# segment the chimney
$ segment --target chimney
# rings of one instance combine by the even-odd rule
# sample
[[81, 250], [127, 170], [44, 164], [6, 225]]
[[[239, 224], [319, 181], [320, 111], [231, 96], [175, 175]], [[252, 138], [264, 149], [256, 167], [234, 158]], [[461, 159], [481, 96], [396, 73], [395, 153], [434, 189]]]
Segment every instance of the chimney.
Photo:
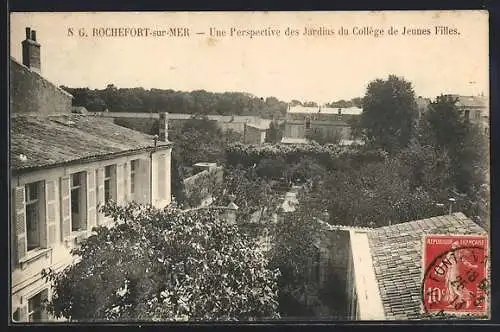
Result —
[[38, 73], [41, 73], [40, 44], [36, 40], [36, 31], [31, 29], [30, 27], [26, 27], [26, 39], [22, 43], [22, 60], [23, 64], [32, 70]]
[[159, 139], [160, 141], [167, 142], [168, 140], [168, 113], [164, 112], [160, 112], [162, 113], [159, 113]]

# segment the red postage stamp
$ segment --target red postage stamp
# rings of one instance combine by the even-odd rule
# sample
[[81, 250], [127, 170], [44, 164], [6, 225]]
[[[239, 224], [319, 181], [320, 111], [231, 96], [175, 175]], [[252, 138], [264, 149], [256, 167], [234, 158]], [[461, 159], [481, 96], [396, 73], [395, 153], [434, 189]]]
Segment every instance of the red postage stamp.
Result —
[[452, 236], [432, 235], [426, 235], [424, 239], [423, 267], [424, 273], [422, 287], [422, 299], [424, 312], [430, 314], [437, 313], [461, 315], [466, 314], [477, 316], [488, 316], [488, 300], [490, 287], [488, 269], [488, 235], [456, 235]]

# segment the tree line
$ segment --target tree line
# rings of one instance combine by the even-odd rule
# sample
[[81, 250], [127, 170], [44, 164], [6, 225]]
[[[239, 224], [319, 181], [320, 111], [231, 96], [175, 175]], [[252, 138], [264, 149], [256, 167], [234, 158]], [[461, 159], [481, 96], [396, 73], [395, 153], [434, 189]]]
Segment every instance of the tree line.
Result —
[[[102, 89], [76, 88], [61, 86], [61, 88], [73, 95], [73, 106], [84, 106], [88, 111], [99, 112], [107, 110], [111, 112], [129, 112], [150, 113], [162, 112], [207, 115], [229, 115], [258, 116], [269, 119], [274, 118], [278, 119], [284, 117], [288, 103], [272, 96], [264, 98], [255, 96], [251, 94], [242, 92], [232, 92], [216, 93], [203, 90], [195, 90], [188, 92], [169, 89], [145, 89], [141, 87], [131, 88], [119, 88], [112, 84], [108, 84], [106, 88]], [[355, 106], [360, 107], [362, 98], [354, 98], [350, 100], [340, 100], [326, 105], [332, 107], [348, 107]], [[316, 102], [292, 100], [291, 105], [317, 106]]]
[[263, 118], [280, 118], [284, 116], [288, 104], [274, 97], [260, 98], [251, 94], [239, 92], [214, 93], [203, 90], [195, 90], [190, 92], [180, 91], [175, 91], [171, 89], [145, 89], [140, 87], [136, 88], [119, 88], [110, 83], [105, 89], [73, 88], [62, 86], [62, 88], [74, 96], [73, 105], [86, 107], [89, 111], [96, 112], [107, 110], [111, 112], [129, 112], [150, 113], [163, 112], [208, 115], [246, 115], [259, 116]]

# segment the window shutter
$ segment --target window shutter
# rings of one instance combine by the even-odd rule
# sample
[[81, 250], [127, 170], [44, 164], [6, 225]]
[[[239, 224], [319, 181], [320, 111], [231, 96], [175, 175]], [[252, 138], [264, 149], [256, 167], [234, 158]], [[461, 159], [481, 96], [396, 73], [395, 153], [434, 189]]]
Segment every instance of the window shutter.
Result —
[[26, 226], [25, 200], [25, 186], [19, 186], [14, 189], [14, 207], [13, 211], [15, 223], [16, 239], [16, 244], [17, 256], [18, 260], [22, 259], [26, 254], [27, 249]]
[[[98, 209], [98, 204], [99, 206], [103, 204], [104, 204], [104, 168], [98, 168], [96, 173], [97, 179], [97, 185], [96, 190], [97, 188], [96, 198], [97, 200], [96, 209]], [[103, 218], [104, 218], [103, 214], [99, 213], [97, 213], [96, 224], [99, 225], [103, 222]]]
[[17, 321], [20, 322], [27, 322], [28, 320], [28, 316], [27, 307], [25, 304], [24, 306], [20, 306], [18, 309], [18, 314]]
[[91, 170], [87, 172], [86, 190], [87, 192], [87, 229], [92, 231], [92, 228], [96, 226], [96, 187], [95, 170]]
[[171, 204], [171, 151], [170, 148], [166, 154], [165, 177], [165, 181], [164, 185], [165, 185], [166, 198], [167, 204]]
[[157, 190], [156, 194], [157, 196], [157, 201], [160, 202], [164, 200], [166, 195], [165, 194], [165, 176], [166, 156], [163, 154], [159, 154], [157, 160], [157, 184], [156, 182]]
[[117, 164], [116, 169], [116, 199], [117, 203], [121, 203], [120, 204], [124, 202], [124, 165], [122, 164]]
[[139, 166], [139, 172], [135, 173], [139, 175], [137, 183], [139, 183], [140, 191], [140, 196], [138, 201], [144, 204], [152, 203], [150, 200], [151, 180], [150, 176], [151, 176], [150, 159], [141, 159]]
[[131, 175], [130, 171], [131, 167], [130, 162], [126, 162], [124, 165], [124, 201], [127, 202], [131, 201], [130, 197], [131, 197]]
[[57, 220], [59, 220], [58, 201], [58, 185], [57, 180], [48, 180], [45, 185], [46, 209], [47, 233], [48, 247], [59, 242], [59, 238], [57, 232]]
[[69, 176], [65, 176], [60, 178], [60, 198], [61, 206], [60, 210], [61, 216], [61, 230], [62, 238], [65, 239], [70, 235], [71, 229], [71, 220], [70, 197], [70, 180]]

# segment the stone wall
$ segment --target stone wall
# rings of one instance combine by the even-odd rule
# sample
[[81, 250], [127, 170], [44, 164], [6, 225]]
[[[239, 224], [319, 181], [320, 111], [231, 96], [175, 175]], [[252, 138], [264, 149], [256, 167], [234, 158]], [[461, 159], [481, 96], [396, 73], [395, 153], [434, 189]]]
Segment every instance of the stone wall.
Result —
[[319, 299], [329, 310], [332, 313], [340, 319], [347, 319], [350, 301], [347, 290], [351, 284], [350, 258], [351, 253], [349, 231], [345, 230], [331, 230], [325, 232], [323, 240], [320, 268], [321, 273], [320, 278], [320, 294]]
[[10, 75], [11, 109], [13, 113], [32, 113], [34, 112], [42, 114], [65, 113], [71, 113], [72, 100], [72, 96], [44, 78], [23, 65], [11, 59], [10, 64]]

